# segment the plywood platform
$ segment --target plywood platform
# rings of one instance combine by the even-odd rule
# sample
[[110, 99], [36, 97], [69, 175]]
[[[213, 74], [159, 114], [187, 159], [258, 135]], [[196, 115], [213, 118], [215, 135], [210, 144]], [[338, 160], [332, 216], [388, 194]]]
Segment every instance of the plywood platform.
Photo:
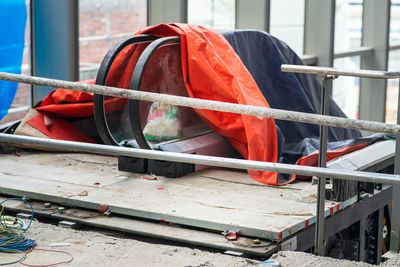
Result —
[[[267, 186], [253, 180], [245, 173], [216, 169], [208, 169], [180, 178], [171, 179], [158, 176], [156, 180], [147, 180], [153, 176], [121, 172], [117, 171], [117, 158], [87, 154], [57, 153], [27, 153], [0, 156], [0, 193], [18, 196], [25, 196], [36, 199], [97, 210], [107, 208], [110, 212], [155, 220], [159, 220], [221, 231], [238, 229], [245, 235], [278, 241], [314, 223], [316, 206], [316, 186], [307, 181], [297, 182], [281, 187]], [[326, 201], [326, 217], [355, 202], [355, 198], [342, 203]]]

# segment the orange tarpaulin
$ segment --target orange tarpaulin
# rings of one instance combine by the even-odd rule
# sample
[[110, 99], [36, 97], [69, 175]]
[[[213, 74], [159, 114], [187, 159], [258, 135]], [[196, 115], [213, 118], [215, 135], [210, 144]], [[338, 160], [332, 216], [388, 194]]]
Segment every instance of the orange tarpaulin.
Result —
[[[269, 108], [268, 103], [258, 88], [256, 83], [233, 49], [226, 40], [219, 32], [199, 26], [183, 24], [163, 24], [144, 29], [136, 34], [149, 34], [162, 37], [179, 35], [181, 40], [181, 56], [184, 80], [189, 97], [257, 106]], [[276, 126], [274, 120], [270, 118], [266, 118], [205, 110], [196, 110], [202, 119], [216, 132], [226, 137], [244, 158], [252, 160], [274, 162], [278, 160], [278, 150]], [[46, 98], [36, 109], [40, 111], [49, 112], [65, 118], [92, 116], [93, 112], [92, 94], [68, 91], [70, 90], [58, 89]], [[139, 56], [147, 44], [140, 44], [127, 47], [117, 56], [110, 69], [107, 80], [107, 85], [123, 88], [129, 88], [131, 77]], [[255, 179], [266, 184], [277, 184], [277, 173], [269, 172], [249, 171], [250, 175]]]
[[[163, 24], [144, 29], [137, 34], [149, 34], [162, 37], [179, 35], [181, 40], [181, 54], [184, 79], [189, 95], [194, 98], [215, 100], [232, 103], [244, 104], [269, 108], [268, 104], [251, 75], [243, 64], [238, 56], [223, 36], [217, 31], [199, 26], [183, 24]], [[274, 119], [205, 110], [196, 110], [203, 120], [216, 132], [226, 137], [245, 159], [273, 162], [277, 162], [278, 156], [277, 134]], [[277, 184], [277, 173], [270, 172], [248, 171], [254, 179], [267, 184]]]

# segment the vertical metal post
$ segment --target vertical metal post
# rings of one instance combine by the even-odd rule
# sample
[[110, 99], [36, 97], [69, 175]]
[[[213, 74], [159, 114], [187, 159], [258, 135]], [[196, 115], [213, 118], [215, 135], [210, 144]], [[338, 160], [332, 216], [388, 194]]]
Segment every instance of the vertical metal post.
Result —
[[[390, 20], [390, 0], [382, 0], [378, 1], [374, 0], [364, 0], [363, 5], [362, 46], [371, 47], [375, 50], [371, 55], [361, 57], [361, 69], [382, 70], [387, 70], [388, 63]], [[386, 87], [387, 83], [387, 79], [377, 79], [361, 78], [360, 83], [359, 118], [364, 120], [385, 121]]]
[[163, 23], [180, 22], [186, 23], [188, 20], [187, 16], [188, 6], [188, 0], [147, 0], [147, 25], [155, 25]]
[[359, 256], [358, 260], [364, 262], [367, 260], [366, 249], [366, 241], [365, 234], [367, 225], [367, 221], [366, 217], [364, 217], [360, 219], [359, 224]]
[[[316, 218], [315, 249], [315, 254], [319, 255], [323, 255], [324, 251], [324, 222], [325, 200], [325, 190], [326, 178], [318, 177], [317, 207], [316, 215], [317, 219]], [[328, 126], [320, 126], [319, 146], [319, 150], [318, 167], [326, 167], [327, 155], [328, 131]], [[322, 83], [323, 87], [321, 105], [321, 115], [329, 115], [329, 102], [331, 93], [332, 83], [333, 76], [324, 76]]]
[[[392, 208], [390, 241], [390, 252], [398, 253], [400, 249], [400, 185], [393, 185], [392, 204]], [[394, 174], [400, 174], [400, 135], [396, 135], [396, 146], [395, 159]], [[400, 92], [399, 94], [398, 103], [397, 120], [397, 124], [400, 124]], [[399, 81], [399, 93], [400, 91], [400, 79]]]
[[304, 54], [317, 56], [317, 65], [329, 67], [333, 66], [334, 48], [334, 32], [335, 10], [335, 0], [305, 0], [305, 17], [304, 40]]
[[377, 232], [377, 236], [376, 238], [377, 242], [376, 249], [376, 264], [380, 264], [382, 260], [382, 244], [383, 228], [384, 210], [384, 208], [380, 208], [377, 212], [377, 224], [378, 228], [376, 232]]
[[[79, 80], [79, 41], [78, 0], [61, 0], [57, 1], [47, 0], [32, 0], [32, 20], [32, 75], [36, 76], [52, 78], [73, 81]], [[33, 85], [32, 103], [34, 105], [48, 95], [54, 89], [46, 87]]]
[[270, 28], [270, 4], [271, 0], [252, 0], [250, 5], [248, 0], [236, 0], [236, 5], [235, 9], [236, 9], [235, 15], [236, 15], [236, 23], [235, 29], [255, 29], [264, 31], [269, 32]]

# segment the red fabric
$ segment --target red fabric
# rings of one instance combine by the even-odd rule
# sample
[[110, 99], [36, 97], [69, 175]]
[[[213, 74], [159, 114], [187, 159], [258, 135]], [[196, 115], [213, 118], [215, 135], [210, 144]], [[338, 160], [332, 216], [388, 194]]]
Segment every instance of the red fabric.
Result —
[[37, 129], [43, 133], [50, 138], [55, 139], [73, 141], [78, 141], [82, 142], [95, 143], [93, 139], [89, 137], [78, 129], [66, 121], [62, 119], [52, 116], [48, 114], [40, 113], [40, 114], [27, 121], [27, 125], [28, 124]]
[[[372, 143], [369, 142], [346, 147], [333, 151], [328, 151], [327, 154], [327, 162], [336, 158], [344, 155], [354, 151], [359, 150], [370, 145]], [[296, 163], [296, 165], [311, 166], [318, 166], [318, 159], [319, 153], [315, 152], [299, 159]], [[293, 175], [292, 174], [291, 179], [287, 184], [291, 182], [297, 178], [306, 178], [305, 176], [297, 175]]]
[[[164, 24], [147, 28], [139, 32], [159, 36], [180, 36], [183, 73], [189, 95], [194, 98], [207, 99], [233, 103], [251, 105], [270, 108], [251, 75], [242, 63], [240, 59], [233, 49], [222, 35], [216, 31], [199, 26], [195, 26], [184, 24]], [[277, 134], [274, 120], [270, 118], [265, 118], [205, 110], [195, 110], [209, 126], [218, 133], [226, 137], [231, 143], [246, 159], [271, 162], [277, 162]], [[248, 171], [254, 179], [267, 184], [277, 184], [277, 174], [272, 172]]]
[[[93, 97], [93, 93], [88, 93], [63, 89], [56, 89], [47, 96], [35, 109], [40, 112], [45, 112], [47, 115], [42, 114], [28, 121], [28, 124], [44, 133], [50, 138], [56, 139], [94, 143], [95, 141], [86, 135], [67, 121], [59, 118], [69, 118], [94, 117]], [[138, 44], [129, 46], [122, 50], [113, 63], [110, 69], [106, 83], [106, 85], [122, 88], [130, 88], [130, 80], [137, 61], [142, 52], [148, 44]], [[105, 100], [105, 112], [108, 113], [120, 110], [126, 105], [128, 99], [118, 98], [109, 98]], [[44, 121], [46, 116], [53, 119], [51, 125], [47, 126]], [[82, 83], [95, 84], [95, 79], [92, 80], [82, 81]]]
[[[182, 70], [187, 91], [191, 97], [264, 107], [269, 109], [269, 105], [258, 88], [254, 80], [241, 61], [224, 37], [218, 32], [198, 26], [182, 24], [169, 24], [150, 27], [136, 33], [141, 34], [145, 33], [163, 37], [179, 35], [181, 40], [181, 50]], [[245, 159], [272, 162], [277, 162], [277, 137], [274, 119], [205, 110], [196, 110], [200, 117], [212, 128], [218, 133], [226, 137]], [[64, 118], [93, 116], [93, 94], [83, 93], [62, 89], [58, 89], [50, 94], [36, 109], [40, 111], [46, 111]], [[138, 59], [142, 52], [148, 44], [144, 43], [127, 47], [121, 51], [110, 68], [106, 85], [122, 88], [129, 88], [132, 75]], [[44, 118], [38, 116], [28, 122], [52, 138], [85, 141], [87, 137], [74, 133], [66, 121], [56, 119], [50, 127], [44, 123]], [[277, 184], [277, 174], [272, 172], [249, 171], [250, 175], [255, 179], [266, 184]], [[106, 101], [106, 113], [121, 109], [127, 103], [125, 99], [111, 98]], [[368, 144], [363, 144], [328, 152], [328, 160], [332, 159], [363, 147]], [[317, 166], [318, 152], [298, 160], [297, 164]], [[86, 83], [95, 83], [91, 80]], [[294, 174], [291, 181], [295, 180]]]
[[[57, 89], [52, 92], [41, 102], [39, 106], [35, 108], [36, 110], [53, 114], [63, 118], [68, 118], [87, 117], [94, 116], [93, 101], [93, 94], [89, 93], [75, 91], [64, 89]], [[148, 44], [144, 43], [142, 44], [132, 45], [127, 47], [121, 51], [114, 61], [111, 67], [107, 78], [106, 85], [126, 89], [130, 87], [130, 83], [134, 68], [139, 57]], [[105, 109], [107, 113], [119, 110], [126, 104], [127, 100], [122, 98], [110, 98], [105, 101]], [[95, 84], [95, 79], [92, 80], [82, 81], [82, 83]]]

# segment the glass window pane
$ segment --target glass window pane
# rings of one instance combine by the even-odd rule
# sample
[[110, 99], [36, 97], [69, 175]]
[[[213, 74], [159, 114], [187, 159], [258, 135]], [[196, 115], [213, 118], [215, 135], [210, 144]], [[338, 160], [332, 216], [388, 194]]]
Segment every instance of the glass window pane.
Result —
[[303, 55], [304, 35], [304, 20], [305, 0], [288, 0], [284, 1], [278, 0], [271, 0], [271, 11], [270, 32], [272, 35], [287, 43], [298, 55]]
[[390, 30], [390, 34], [389, 36], [390, 44], [396, 44], [400, 43], [400, 0], [392, 0], [391, 3], [391, 8], [390, 13], [391, 11]]
[[235, 0], [188, 0], [188, 23], [218, 29], [235, 29]]
[[[396, 123], [397, 119], [397, 107], [398, 97], [399, 83], [398, 79], [391, 79], [387, 81], [386, 105], [386, 122], [389, 123]], [[400, 69], [400, 50], [389, 51], [389, 58], [388, 67], [389, 71], [399, 71]]]
[[80, 37], [79, 41], [80, 57], [80, 79], [82, 80], [94, 78], [96, 76], [98, 67], [107, 51], [113, 44], [122, 39], [130, 36], [138, 30], [144, 28], [147, 23], [147, 17], [146, 0], [116, 0], [112, 1], [104, 0], [79, 0], [79, 33]]
[[363, 0], [336, 0], [335, 29], [335, 52], [347, 50], [361, 46], [361, 36], [362, 22], [363, 4]]
[[[358, 119], [359, 101], [359, 89], [360, 79], [357, 77], [340, 77], [334, 80], [332, 94], [333, 98], [340, 108], [341, 108], [348, 118], [354, 119]], [[360, 59], [359, 55], [354, 57], [349, 57], [337, 59], [334, 60], [334, 67], [340, 69], [360, 69]]]

